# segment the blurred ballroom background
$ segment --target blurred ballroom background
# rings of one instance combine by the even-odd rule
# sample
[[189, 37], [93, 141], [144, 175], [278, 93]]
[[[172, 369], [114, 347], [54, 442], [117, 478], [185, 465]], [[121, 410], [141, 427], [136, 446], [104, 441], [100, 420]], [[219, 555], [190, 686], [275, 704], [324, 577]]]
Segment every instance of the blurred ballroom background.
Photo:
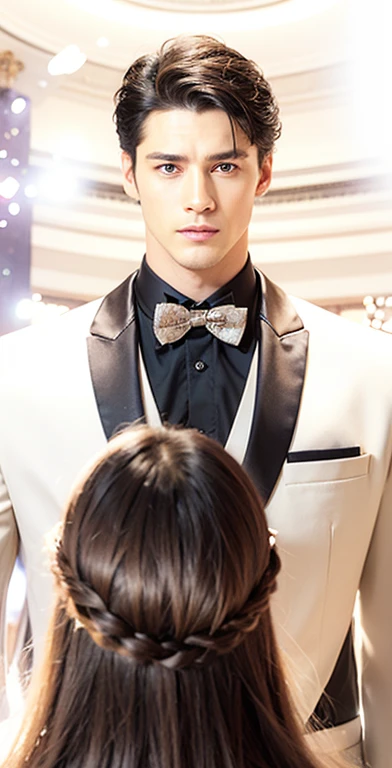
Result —
[[143, 254], [144, 229], [140, 209], [125, 196], [122, 188], [117, 139], [112, 121], [113, 97], [128, 66], [138, 56], [156, 49], [166, 39], [182, 33], [206, 33], [216, 36], [259, 63], [272, 85], [280, 105], [284, 131], [276, 150], [274, 182], [268, 194], [255, 205], [250, 232], [250, 249], [254, 262], [286, 290], [348, 317], [392, 332], [392, 116], [391, 95], [392, 51], [389, 38], [392, 21], [392, 5], [384, 0], [128, 0], [0, 0], [0, 334], [33, 322], [51, 322], [53, 316], [107, 292], [137, 267]]

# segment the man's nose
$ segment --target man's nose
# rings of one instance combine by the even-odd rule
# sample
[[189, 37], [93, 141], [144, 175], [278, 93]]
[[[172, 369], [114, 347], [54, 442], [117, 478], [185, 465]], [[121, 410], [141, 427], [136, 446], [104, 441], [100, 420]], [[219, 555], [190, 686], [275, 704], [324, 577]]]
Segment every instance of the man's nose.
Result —
[[216, 209], [216, 204], [213, 193], [213, 186], [212, 182], [205, 173], [197, 169], [193, 169], [188, 172], [184, 183], [183, 194], [184, 210], [193, 211], [197, 213]]

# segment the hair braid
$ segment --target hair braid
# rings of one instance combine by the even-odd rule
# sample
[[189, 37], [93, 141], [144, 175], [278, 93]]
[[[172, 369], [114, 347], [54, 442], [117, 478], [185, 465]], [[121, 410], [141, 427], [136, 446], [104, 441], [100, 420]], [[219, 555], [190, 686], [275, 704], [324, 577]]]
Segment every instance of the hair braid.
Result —
[[78, 627], [83, 627], [90, 635], [96, 644], [106, 650], [113, 651], [142, 664], [159, 664], [166, 668], [175, 670], [201, 666], [212, 662], [216, 657], [230, 652], [239, 645], [246, 636], [256, 628], [264, 611], [268, 609], [270, 595], [276, 590], [276, 578], [280, 568], [280, 560], [274, 546], [270, 551], [269, 564], [261, 579], [252, 590], [244, 604], [237, 613], [224, 621], [214, 634], [200, 632], [190, 635], [181, 641], [171, 638], [155, 638], [140, 632], [123, 618], [114, 613], [94, 588], [76, 574], [59, 541], [57, 547], [54, 570], [65, 600], [69, 615], [75, 619]]

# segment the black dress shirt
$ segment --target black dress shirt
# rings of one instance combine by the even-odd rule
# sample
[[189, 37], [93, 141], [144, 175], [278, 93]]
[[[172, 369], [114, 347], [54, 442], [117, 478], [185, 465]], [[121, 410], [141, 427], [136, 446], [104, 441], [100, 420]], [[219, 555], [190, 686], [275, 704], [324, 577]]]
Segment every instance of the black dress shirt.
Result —
[[[225, 445], [239, 405], [248, 374], [255, 346], [260, 334], [258, 319], [261, 291], [258, 279], [249, 258], [247, 263], [235, 278], [215, 292], [203, 302], [197, 303], [177, 291], [157, 276], [149, 267], [144, 259], [135, 282], [136, 313], [142, 353], [148, 377], [155, 400], [163, 421], [195, 428]], [[164, 302], [172, 302], [183, 305], [190, 309], [205, 309], [233, 302], [238, 307], [249, 307], [246, 328], [239, 347], [235, 347], [217, 339], [204, 327], [193, 328], [180, 340], [172, 344], [160, 345], [153, 332], [153, 317], [155, 305]]]

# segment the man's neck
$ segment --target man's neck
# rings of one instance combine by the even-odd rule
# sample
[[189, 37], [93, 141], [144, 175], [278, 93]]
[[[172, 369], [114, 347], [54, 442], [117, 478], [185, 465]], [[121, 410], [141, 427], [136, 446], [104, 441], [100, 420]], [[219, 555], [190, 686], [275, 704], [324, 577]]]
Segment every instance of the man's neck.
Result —
[[156, 275], [173, 288], [187, 297], [198, 303], [202, 302], [236, 277], [236, 276], [243, 268], [247, 260], [247, 253], [242, 263], [233, 264], [231, 269], [222, 267], [222, 269], [218, 272], [217, 268], [200, 270], [199, 271], [187, 270], [175, 264], [171, 268], [160, 269], [160, 265], [155, 263], [151, 264], [146, 253], [146, 261], [148, 265]]

